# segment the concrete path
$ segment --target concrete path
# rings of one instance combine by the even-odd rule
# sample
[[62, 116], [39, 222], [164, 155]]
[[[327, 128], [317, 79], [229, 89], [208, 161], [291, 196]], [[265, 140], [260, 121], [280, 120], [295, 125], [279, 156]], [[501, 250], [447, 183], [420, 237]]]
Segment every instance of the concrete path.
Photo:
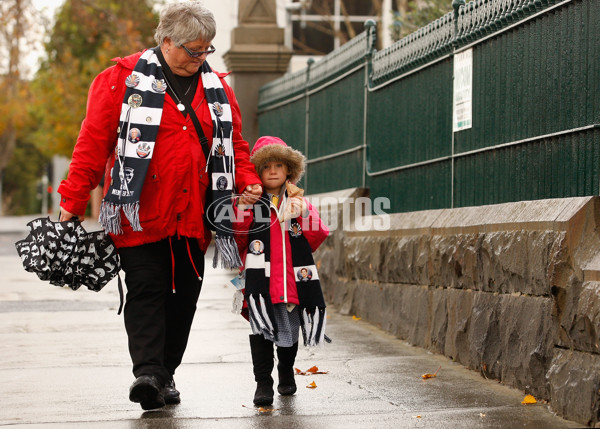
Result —
[[[545, 404], [521, 405], [524, 393], [486, 379], [445, 358], [408, 345], [368, 324], [329, 309], [328, 334], [334, 342], [313, 350], [301, 348], [295, 367], [305, 370], [315, 365], [328, 374], [296, 377], [298, 392], [292, 397], [275, 396], [273, 410], [264, 412], [252, 406], [254, 383], [248, 342], [249, 326], [245, 320], [230, 312], [233, 287], [226, 285], [233, 274], [222, 270], [208, 270], [184, 362], [174, 377], [183, 399], [181, 404], [146, 413], [128, 399], [128, 389], [133, 380], [122, 317], [116, 314], [119, 302], [116, 281], [111, 282], [98, 294], [85, 289], [74, 291], [49, 285], [23, 270], [13, 246], [14, 241], [25, 237], [25, 222], [31, 218], [0, 218], [0, 379], [2, 383], [0, 425], [12, 428], [108, 428], [112, 429], [163, 428], [362, 428], [560, 428], [581, 426], [554, 416]], [[441, 367], [436, 378], [422, 380], [421, 374], [434, 372]], [[85, 228], [93, 231], [97, 226], [86, 221]], [[317, 387], [313, 389], [305, 387], [314, 381]]]

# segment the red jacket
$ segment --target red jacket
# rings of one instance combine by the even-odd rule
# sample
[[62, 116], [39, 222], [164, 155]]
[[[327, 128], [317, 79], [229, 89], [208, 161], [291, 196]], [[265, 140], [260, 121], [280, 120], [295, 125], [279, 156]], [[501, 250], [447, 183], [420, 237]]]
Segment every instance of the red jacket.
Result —
[[[159, 130], [140, 199], [140, 220], [143, 230], [135, 233], [122, 215], [123, 234], [111, 235], [117, 247], [129, 247], [157, 241], [176, 234], [199, 239], [200, 248], [205, 251], [210, 242], [211, 234], [204, 226], [203, 219], [205, 195], [209, 182], [209, 176], [205, 173], [206, 161], [194, 125], [189, 116], [185, 117], [179, 112], [170, 96], [166, 95]], [[104, 174], [105, 180], [104, 192], [106, 193], [110, 179], [110, 170], [113, 165], [121, 107], [126, 89], [125, 80], [131, 73], [142, 52], [120, 59], [114, 59], [117, 64], [105, 70], [96, 77], [91, 86], [88, 97], [87, 112], [73, 154], [67, 179], [61, 183], [58, 191], [61, 195], [61, 208], [78, 215], [84, 214], [90, 191], [96, 187]], [[249, 162], [249, 145], [241, 136], [241, 114], [234, 93], [224, 79], [227, 74], [217, 73], [227, 94], [232, 112], [236, 188], [238, 192], [249, 185], [260, 183], [253, 164]], [[197, 108], [196, 113], [211, 146], [213, 133], [212, 121], [200, 79], [192, 105]]]
[[[271, 203], [271, 219], [269, 240], [270, 252], [269, 256], [270, 264], [270, 281], [269, 285], [272, 304], [285, 303], [299, 304], [296, 283], [296, 275], [293, 269], [290, 238], [288, 233], [289, 221], [280, 223], [277, 217], [277, 210]], [[307, 217], [299, 218], [301, 229], [313, 252], [317, 249], [329, 234], [329, 230], [319, 217], [318, 213], [310, 203], [306, 201], [309, 213]], [[235, 206], [236, 220], [233, 224], [236, 239], [242, 260], [245, 260], [249, 245], [247, 232], [250, 228], [253, 220], [253, 210], [247, 210], [240, 213]], [[282, 201], [278, 210], [282, 211], [286, 200]]]

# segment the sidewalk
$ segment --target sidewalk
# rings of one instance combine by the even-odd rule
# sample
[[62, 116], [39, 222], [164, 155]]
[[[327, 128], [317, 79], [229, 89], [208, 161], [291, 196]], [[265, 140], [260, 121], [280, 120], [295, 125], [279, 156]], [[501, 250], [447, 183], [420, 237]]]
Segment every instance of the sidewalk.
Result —
[[[261, 412], [253, 407], [254, 384], [248, 341], [249, 327], [245, 320], [230, 312], [233, 288], [226, 285], [233, 274], [222, 270], [207, 269], [188, 348], [175, 378], [182, 397], [182, 404], [148, 412], [128, 400], [128, 389], [133, 380], [122, 317], [116, 314], [119, 302], [115, 279], [98, 293], [82, 289], [74, 291], [49, 285], [21, 268], [19, 257], [5, 243], [14, 237], [22, 218], [0, 218], [0, 287], [0, 378], [3, 386], [0, 425], [12, 428], [157, 428], [380, 428], [384, 427], [457, 428], [561, 428], [582, 426], [553, 416], [545, 404], [521, 405], [524, 394], [483, 377], [445, 358], [408, 345], [359, 320], [340, 315], [330, 307], [327, 332], [334, 342], [313, 350], [301, 347], [295, 367], [305, 370], [315, 365], [328, 374], [296, 377], [298, 392], [292, 397], [275, 396], [272, 412]], [[420, 375], [434, 372], [441, 367], [436, 378], [423, 380]], [[83, 226], [90, 231], [96, 229], [86, 221]], [[314, 381], [317, 387], [313, 389], [304, 387]], [[207, 267], [213, 258], [208, 254]]]

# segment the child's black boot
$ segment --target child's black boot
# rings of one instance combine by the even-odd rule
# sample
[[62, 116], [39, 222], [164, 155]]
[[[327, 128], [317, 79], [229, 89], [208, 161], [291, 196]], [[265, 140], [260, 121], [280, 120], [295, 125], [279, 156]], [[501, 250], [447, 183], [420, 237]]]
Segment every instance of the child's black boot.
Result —
[[291, 347], [277, 347], [277, 354], [279, 362], [277, 366], [279, 378], [278, 391], [281, 395], [293, 395], [297, 389], [294, 378], [295, 374], [294, 369], [294, 364], [298, 348], [298, 344], [297, 342]]
[[271, 341], [267, 340], [261, 335], [249, 335], [254, 375], [257, 386], [253, 401], [255, 405], [271, 405], [273, 402], [274, 391], [273, 390], [273, 379], [271, 375], [274, 366], [273, 345]]

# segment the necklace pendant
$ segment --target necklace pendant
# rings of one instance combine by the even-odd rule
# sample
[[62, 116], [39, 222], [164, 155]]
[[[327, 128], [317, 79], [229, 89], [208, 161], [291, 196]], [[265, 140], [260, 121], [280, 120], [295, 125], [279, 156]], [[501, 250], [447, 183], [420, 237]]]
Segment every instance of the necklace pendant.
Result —
[[178, 103], [177, 106], [178, 110], [183, 112], [185, 110], [185, 106], [181, 103]]

